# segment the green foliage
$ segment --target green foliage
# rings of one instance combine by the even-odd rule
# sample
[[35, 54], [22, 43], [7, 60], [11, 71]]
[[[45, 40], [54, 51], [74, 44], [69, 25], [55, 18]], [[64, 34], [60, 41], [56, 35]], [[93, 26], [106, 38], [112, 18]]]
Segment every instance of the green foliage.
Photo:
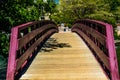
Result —
[[28, 0], [30, 1], [22, 0], [24, 1], [18, 0], [6, 0], [8, 1], [4, 1], [0, 3], [0, 29], [5, 31], [6, 32], [10, 32], [11, 27], [21, 24], [25, 23], [29, 21], [34, 21], [39, 20], [40, 16], [42, 15], [41, 11], [43, 6], [44, 6], [44, 14], [47, 13], [52, 13], [50, 14], [54, 13], [56, 5], [53, 1], [48, 2], [50, 3], [46, 2], [48, 3], [43, 2], [43, 0]]
[[49, 14], [50, 21], [52, 18], [51, 16], [56, 12], [57, 12], [56, 5], [54, 1], [50, 0], [48, 0], [46, 4], [45, 2], [45, 9], [46, 13], [50, 13]]
[[10, 34], [11, 28], [15, 26], [29, 21], [38, 20], [38, 12], [36, 11], [36, 7], [33, 6], [35, 5], [31, 5], [33, 2], [33, 0], [30, 0], [30, 2], [26, 1], [14, 0], [6, 0], [2, 2], [0, 2], [0, 55], [4, 55], [2, 56], [6, 57], [8, 56], [9, 42], [9, 38], [8, 34]]
[[58, 8], [59, 11], [54, 15], [53, 14], [52, 18], [59, 23], [63, 22], [71, 24], [72, 21], [73, 23], [76, 19], [80, 19], [87, 18], [99, 20], [112, 24], [114, 26], [116, 26], [117, 21], [120, 17], [120, 7], [119, 9], [120, 0], [60, 0], [60, 4]]
[[27, 1], [23, 1], [15, 0], [10, 0], [12, 1], [7, 1], [0, 4], [0, 10], [1, 8], [0, 13], [0, 17], [1, 15], [0, 21], [1, 27], [0, 25], [1, 30], [5, 31], [6, 32], [10, 32], [11, 27], [24, 23], [29, 21], [38, 20], [38, 12], [37, 12], [35, 7], [33, 6], [35, 5], [31, 5], [33, 2], [33, 0], [29, 1], [31, 2]]
[[56, 6], [55, 2], [49, 0], [46, 4], [45, 2], [45, 8], [46, 12], [54, 13], [55, 12], [55, 8]]
[[1, 55], [0, 56], [0, 72], [1, 74], [0, 79], [2, 80], [6, 80], [6, 76], [7, 66], [7, 59], [5, 58]]
[[11, 31], [11, 28], [18, 25], [31, 21], [34, 21], [39, 20], [40, 16], [42, 15], [41, 12], [41, 7], [43, 6], [45, 7], [44, 12], [45, 13], [49, 13], [53, 14], [54, 13], [54, 9], [56, 6], [53, 2], [49, 3], [51, 4], [43, 3], [43, 0], [0, 0], [0, 69], [1, 67], [0, 71], [1, 75], [0, 73], [0, 80], [5, 80], [6, 74], [7, 59], [8, 55], [9, 45], [9, 35]]
[[115, 11], [120, 4], [120, 0], [105, 0], [105, 2], [107, 5], [108, 3], [110, 7], [110, 11]]
[[116, 50], [118, 63], [119, 72], [120, 74], [120, 44], [119, 44], [117, 45], [116, 46]]
[[99, 20], [112, 24], [115, 28], [116, 26], [116, 20], [112, 13], [110, 13], [106, 11], [99, 11], [93, 14], [87, 15], [86, 16], [87, 18], [96, 19], [94, 20]]
[[9, 39], [8, 35], [2, 32], [0, 32], [0, 55], [4, 55], [2, 56], [7, 57], [9, 46]]
[[49, 13], [53, 14], [55, 10], [56, 4], [52, 1], [48, 0], [51, 1], [46, 3], [44, 2], [42, 1], [44, 0], [3, 0], [1, 1], [0, 2], [0, 32], [1, 30], [0, 35], [0, 54], [2, 54], [2, 55], [7, 57], [8, 51], [9, 41], [9, 37], [8, 39], [7, 33], [9, 33], [10, 35], [11, 28], [18, 25], [31, 21], [34, 21], [39, 20], [42, 14], [41, 12], [42, 10], [43, 5], [44, 7], [44, 15], [45, 13]]
[[115, 40], [120, 40], [120, 36], [116, 33], [118, 32], [114, 32], [114, 36]]
[[120, 20], [120, 6], [118, 6], [116, 10], [116, 11], [113, 12], [115, 16], [116, 20]]

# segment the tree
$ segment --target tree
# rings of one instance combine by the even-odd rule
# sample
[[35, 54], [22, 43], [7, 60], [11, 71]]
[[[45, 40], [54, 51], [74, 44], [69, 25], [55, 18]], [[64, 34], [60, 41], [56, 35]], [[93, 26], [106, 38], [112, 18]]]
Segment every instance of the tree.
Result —
[[45, 6], [45, 12], [48, 13], [50, 20], [52, 20], [51, 16], [56, 12], [56, 3], [52, 0], [47, 0], [47, 1], [44, 6]]
[[[58, 9], [59, 9], [59, 12], [55, 14], [57, 15], [61, 14], [62, 15], [58, 17], [63, 19], [60, 19], [56, 18], [55, 16], [55, 19], [59, 19], [57, 20], [54, 20], [60, 23], [61, 22], [58, 20], [63, 20], [61, 21], [69, 23], [76, 21], [74, 20], [79, 19], [87, 18], [99, 20], [112, 24], [115, 26], [116, 24], [116, 18], [118, 18], [119, 12], [116, 10], [120, 10], [117, 8], [119, 8], [118, 6], [118, 2], [120, 2], [119, 0], [110, 0], [112, 1], [106, 0], [60, 0], [60, 5]], [[115, 3], [113, 6], [112, 3]], [[114, 8], [111, 7], [114, 6]], [[52, 17], [54, 18], [54, 16]]]
[[[2, 42], [4, 41], [4, 40], [8, 42], [9, 42], [9, 39], [5, 37], [5, 35], [9, 35], [11, 31], [11, 28], [18, 25], [31, 21], [35, 21], [39, 20], [39, 19], [42, 15], [41, 11], [41, 7], [43, 6], [45, 7], [45, 11], [43, 12], [48, 13], [54, 14], [52, 13], [54, 13], [54, 9], [56, 6], [56, 4], [55, 3], [50, 1], [48, 6], [48, 3], [44, 3], [43, 0], [0, 0], [0, 35], [4, 37], [5, 38], [0, 37], [0, 42], [1, 42], [0, 46], [4, 45], [9, 46], [5, 44], [7, 43]], [[1, 54], [5, 54], [7, 53], [8, 55], [8, 51], [7, 47], [2, 47], [0, 51]], [[4, 35], [3, 33], [4, 31]]]
[[120, 0], [104, 0], [105, 3], [109, 4], [110, 10], [111, 11], [116, 11], [118, 6], [120, 6]]
[[[37, 8], [33, 7], [35, 6], [31, 4], [34, 4], [33, 0], [30, 0], [30, 2], [26, 1], [14, 0], [9, 0], [11, 1], [7, 0], [5, 1], [0, 3], [1, 4], [0, 7], [0, 22], [1, 28], [0, 26], [1, 30], [2, 30], [6, 32], [10, 32], [11, 27], [24, 23], [29, 21], [38, 20], [38, 15]], [[37, 16], [35, 17], [32, 17], [34, 13], [34, 16]], [[7, 27], [9, 28], [6, 28]]]

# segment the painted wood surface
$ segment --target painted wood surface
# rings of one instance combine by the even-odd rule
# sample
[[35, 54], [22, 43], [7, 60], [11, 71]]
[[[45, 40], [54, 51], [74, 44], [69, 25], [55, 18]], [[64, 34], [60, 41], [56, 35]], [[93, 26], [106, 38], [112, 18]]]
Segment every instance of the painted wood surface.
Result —
[[24, 67], [28, 64], [31, 57], [35, 55], [34, 54], [40, 46], [37, 45], [42, 44], [46, 41], [47, 37], [48, 38], [53, 34], [56, 32], [58, 32], [58, 30], [57, 26], [54, 22], [50, 21], [33, 21], [35, 22], [30, 22], [23, 24], [17, 26], [12, 28], [11, 33], [10, 46], [9, 53], [8, 62], [7, 69], [6, 80], [17, 80], [18, 78], [18, 74], [19, 76], [22, 71], [23, 71]]
[[91, 49], [93, 51], [96, 58], [99, 62], [104, 70], [108, 76], [109, 76], [110, 80], [120, 80], [119, 75], [118, 66], [116, 53], [114, 41], [113, 29], [112, 25], [111, 25], [107, 23], [95, 20], [85, 19], [81, 20], [79, 20], [75, 22], [72, 28], [72, 31], [77, 33], [78, 34], [84, 39], [87, 44]]

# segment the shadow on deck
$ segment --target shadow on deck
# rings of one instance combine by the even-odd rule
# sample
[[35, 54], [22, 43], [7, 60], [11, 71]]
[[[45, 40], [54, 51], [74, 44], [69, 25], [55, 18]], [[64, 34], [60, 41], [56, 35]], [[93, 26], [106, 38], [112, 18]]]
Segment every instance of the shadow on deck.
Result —
[[49, 52], [54, 50], [55, 49], [59, 48], [72, 47], [68, 44], [70, 43], [58, 43], [57, 39], [53, 38], [49, 38], [51, 39], [47, 39], [49, 40], [45, 43], [40, 51]]
[[68, 48], [72, 46], [68, 44], [70, 43], [60, 43], [56, 40], [58, 39], [52, 38], [47, 39], [49, 40], [45, 40], [47, 41], [43, 43], [45, 44], [41, 44], [38, 50], [33, 53], [33, 55], [27, 64], [20, 73], [20, 74], [17, 75], [15, 79], [15, 80], [18, 79], [23, 75], [24, 75], [24, 74], [28, 69], [37, 55], [39, 51], [40, 52], [50, 52], [54, 50], [55, 49], [59, 48], [63, 48], [68, 47]]

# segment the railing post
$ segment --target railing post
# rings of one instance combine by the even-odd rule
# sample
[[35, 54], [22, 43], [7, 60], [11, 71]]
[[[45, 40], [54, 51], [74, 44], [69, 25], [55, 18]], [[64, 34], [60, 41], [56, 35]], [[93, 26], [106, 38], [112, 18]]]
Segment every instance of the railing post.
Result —
[[[17, 39], [18, 35], [18, 28], [12, 28], [11, 33], [10, 45], [10, 49], [9, 54], [8, 63], [9, 63], [7, 67], [7, 73], [6, 80], [14, 80], [15, 71], [16, 67], [16, 51], [18, 47], [18, 43]], [[14, 45], [14, 46], [13, 47], [13, 45]]]
[[[100, 21], [87, 19], [82, 19], [84, 20], [79, 20], [74, 23], [72, 30], [73, 31], [77, 33], [85, 39], [85, 40], [88, 44], [89, 46], [90, 44], [90, 48], [91, 48], [95, 51], [95, 55], [97, 56], [99, 62], [103, 69], [106, 73], [106, 74], [109, 78], [111, 80], [120, 80], [119, 75], [118, 65], [116, 52], [115, 47], [114, 40], [113, 29], [112, 25], [105, 23]], [[89, 33], [89, 36], [86, 32], [87, 29]], [[90, 43], [90, 41], [94, 43], [95, 44]], [[96, 38], [96, 40], [93, 39]], [[93, 33], [94, 31], [94, 35]], [[88, 23], [90, 24], [87, 24]], [[93, 25], [90, 25], [91, 24]], [[89, 40], [90, 39], [92, 40]]]
[[[34, 21], [36, 22], [30, 22], [17, 26], [13, 28], [12, 27], [11, 33], [10, 46], [9, 53], [8, 62], [7, 69], [6, 80], [14, 80], [19, 78], [20, 77], [19, 75], [25, 67], [25, 65], [28, 65], [26, 64], [30, 62], [27, 62], [30, 57], [31, 57], [31, 53], [35, 51], [33, 50], [36, 50], [36, 48], [42, 41], [43, 40], [44, 40], [45, 42], [46, 37], [47, 39], [49, 35], [50, 36], [58, 30], [56, 25], [50, 21], [39, 21], [40, 22], [36, 21], [38, 22]], [[36, 27], [38, 23], [39, 25], [41, 22], [45, 23], [43, 24], [38, 27]], [[39, 36], [37, 36], [41, 33], [45, 33], [43, 34]], [[21, 34], [19, 33], [23, 33], [22, 37], [20, 36]], [[43, 37], [43, 39], [42, 39], [41, 37]], [[49, 22], [51, 23], [48, 23]]]
[[110, 66], [111, 70], [110, 68], [111, 72], [111, 76], [112, 80], [120, 80], [119, 77], [119, 72], [118, 68], [117, 57], [115, 48], [114, 41], [113, 30], [112, 26], [108, 25], [106, 26], [107, 30], [106, 28], [107, 38], [107, 40], [108, 44], [107, 44], [109, 51], [108, 49], [109, 55], [110, 59], [109, 57], [110, 61]]

